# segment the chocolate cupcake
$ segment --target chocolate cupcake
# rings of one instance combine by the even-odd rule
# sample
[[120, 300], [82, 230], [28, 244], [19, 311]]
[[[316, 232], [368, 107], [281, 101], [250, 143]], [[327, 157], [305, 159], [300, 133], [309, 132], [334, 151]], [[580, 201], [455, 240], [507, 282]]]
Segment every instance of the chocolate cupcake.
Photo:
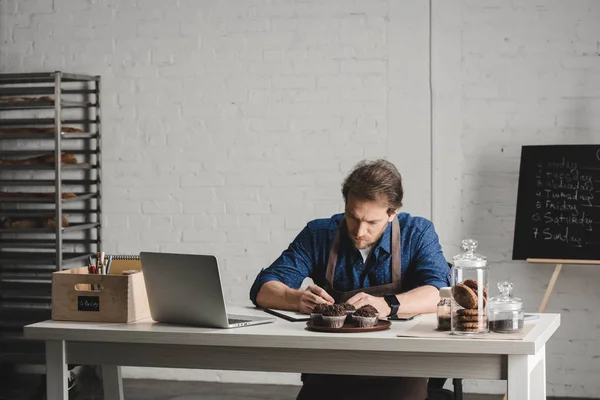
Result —
[[346, 312], [344, 308], [339, 304], [335, 304], [327, 307], [322, 313], [322, 319], [324, 325], [334, 328], [340, 328], [343, 326], [346, 319]]
[[331, 305], [324, 303], [320, 303], [322, 304], [317, 304], [313, 309], [310, 315], [310, 319], [313, 324], [318, 325], [323, 325], [323, 321], [322, 316], [323, 311], [327, 309]]
[[338, 304], [346, 311], [347, 315], [349, 313], [354, 313], [356, 310], [356, 308], [352, 305], [348, 303], [340, 303], [342, 304]]
[[364, 328], [373, 327], [377, 323], [379, 314], [376, 308], [370, 305], [366, 305], [359, 308], [353, 315], [353, 320], [357, 325], [359, 327]]
[[340, 307], [341, 305], [343, 307], [345, 311], [347, 316], [346, 321], [348, 323], [352, 322], [352, 315], [355, 313], [356, 309], [353, 305], [346, 303], [340, 303]]

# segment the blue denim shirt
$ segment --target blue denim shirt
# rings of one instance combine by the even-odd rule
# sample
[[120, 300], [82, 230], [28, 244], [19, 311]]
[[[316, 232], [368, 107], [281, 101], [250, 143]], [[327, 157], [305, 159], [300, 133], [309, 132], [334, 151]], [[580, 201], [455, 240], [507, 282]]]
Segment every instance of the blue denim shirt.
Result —
[[[309, 277], [322, 288], [326, 282], [325, 277], [329, 252], [339, 223], [344, 214], [337, 214], [328, 219], [319, 219], [309, 222], [288, 247], [268, 268], [261, 270], [250, 290], [250, 299], [256, 306], [256, 297], [263, 284], [270, 281], [279, 281], [294, 289], [299, 289], [305, 277]], [[439, 289], [450, 285], [450, 270], [442, 252], [438, 237], [431, 222], [421, 217], [414, 217], [406, 213], [398, 213], [398, 219], [401, 229], [401, 272], [402, 290], [407, 291], [425, 285], [432, 285]], [[348, 291], [391, 283], [391, 223], [389, 223], [380, 240], [374, 247], [371, 255], [365, 264], [359, 251], [354, 246], [345, 229], [341, 231], [339, 254], [334, 277], [333, 288], [339, 291]]]

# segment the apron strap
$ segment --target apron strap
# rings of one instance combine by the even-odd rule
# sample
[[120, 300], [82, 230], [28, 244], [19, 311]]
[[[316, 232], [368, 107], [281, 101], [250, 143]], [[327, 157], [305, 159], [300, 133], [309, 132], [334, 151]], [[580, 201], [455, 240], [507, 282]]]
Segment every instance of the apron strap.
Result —
[[393, 283], [401, 281], [401, 253], [400, 244], [401, 240], [400, 235], [400, 228], [397, 216], [392, 220], [392, 238], [391, 249], [392, 253], [391, 268], [392, 277], [391, 278]]
[[333, 284], [335, 271], [336, 266], [339, 252], [340, 232], [341, 228], [346, 226], [345, 217], [339, 222], [334, 238], [332, 245], [330, 249], [327, 263], [326, 274], [326, 280], [330, 287], [333, 288]]

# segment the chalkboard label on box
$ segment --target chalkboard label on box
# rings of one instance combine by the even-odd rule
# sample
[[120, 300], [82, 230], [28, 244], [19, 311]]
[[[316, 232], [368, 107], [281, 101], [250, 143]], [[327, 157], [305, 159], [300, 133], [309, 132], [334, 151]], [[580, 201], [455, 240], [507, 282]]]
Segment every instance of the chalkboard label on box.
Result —
[[513, 246], [513, 260], [522, 260], [530, 258], [541, 259], [582, 260], [600, 260], [600, 145], [554, 145], [550, 146], [523, 146], [520, 166], [514, 241]]
[[78, 296], [78, 311], [92, 311], [99, 312], [100, 310], [99, 297], [97, 296]]

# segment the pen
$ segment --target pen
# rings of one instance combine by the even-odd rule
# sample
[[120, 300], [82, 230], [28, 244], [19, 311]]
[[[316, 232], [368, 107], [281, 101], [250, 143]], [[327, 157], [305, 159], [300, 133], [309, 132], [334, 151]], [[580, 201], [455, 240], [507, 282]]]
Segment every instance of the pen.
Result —
[[108, 257], [108, 261], [106, 270], [106, 274], [108, 275], [110, 270], [111, 265], [113, 257], [114, 256], [110, 255]]
[[[97, 272], [97, 270], [96, 266], [92, 264], [89, 269], [90, 270], [90, 274], [94, 274], [94, 276]], [[91, 284], [91, 290], [95, 290], [95, 285], [93, 284]]]

